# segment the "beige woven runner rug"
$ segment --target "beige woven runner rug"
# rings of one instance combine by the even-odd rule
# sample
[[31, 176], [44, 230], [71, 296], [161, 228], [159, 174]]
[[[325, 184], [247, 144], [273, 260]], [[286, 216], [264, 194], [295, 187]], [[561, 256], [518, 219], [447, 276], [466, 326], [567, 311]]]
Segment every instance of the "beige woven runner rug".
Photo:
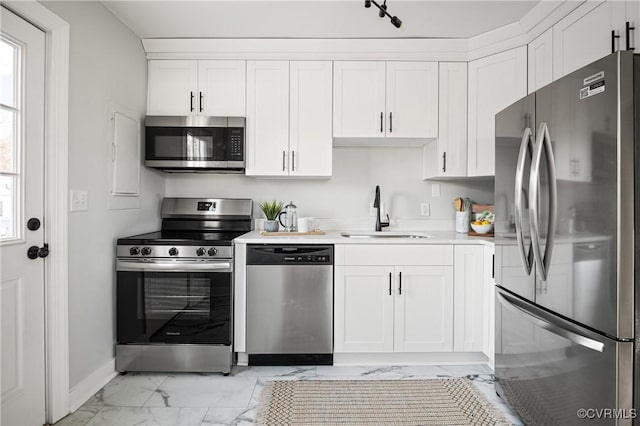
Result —
[[257, 413], [256, 424], [272, 426], [289, 425], [459, 425], [510, 425], [505, 417], [492, 406], [468, 379], [436, 379], [432, 380], [387, 380], [367, 381], [363, 380], [285, 381], [266, 382]]

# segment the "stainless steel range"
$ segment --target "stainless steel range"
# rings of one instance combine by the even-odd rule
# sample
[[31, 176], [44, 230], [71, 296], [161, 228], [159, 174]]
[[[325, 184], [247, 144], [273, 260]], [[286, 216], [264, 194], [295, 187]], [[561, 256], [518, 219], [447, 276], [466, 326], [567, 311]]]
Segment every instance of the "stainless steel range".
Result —
[[117, 325], [116, 370], [121, 371], [189, 371], [230, 373], [232, 359], [232, 327], [233, 239], [251, 230], [252, 204], [251, 199], [219, 199], [165, 198], [162, 203], [162, 226], [161, 231], [118, 239], [116, 268], [117, 272]]

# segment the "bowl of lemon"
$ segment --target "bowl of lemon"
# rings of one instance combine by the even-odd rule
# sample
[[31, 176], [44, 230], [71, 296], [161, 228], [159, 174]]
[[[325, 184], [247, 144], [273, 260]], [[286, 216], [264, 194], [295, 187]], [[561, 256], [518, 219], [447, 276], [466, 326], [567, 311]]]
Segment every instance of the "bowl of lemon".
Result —
[[495, 217], [493, 213], [488, 210], [485, 210], [476, 217], [476, 220], [472, 221], [470, 224], [473, 231], [479, 234], [485, 234], [489, 233], [493, 231], [494, 225], [494, 221]]

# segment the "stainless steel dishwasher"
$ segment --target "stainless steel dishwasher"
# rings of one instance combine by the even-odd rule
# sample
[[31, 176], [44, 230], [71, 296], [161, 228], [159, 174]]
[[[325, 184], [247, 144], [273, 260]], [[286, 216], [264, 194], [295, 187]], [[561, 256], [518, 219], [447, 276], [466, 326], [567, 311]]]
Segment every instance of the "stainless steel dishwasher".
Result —
[[247, 350], [250, 365], [331, 365], [333, 361], [333, 258], [334, 249], [332, 245], [265, 245], [247, 245]]

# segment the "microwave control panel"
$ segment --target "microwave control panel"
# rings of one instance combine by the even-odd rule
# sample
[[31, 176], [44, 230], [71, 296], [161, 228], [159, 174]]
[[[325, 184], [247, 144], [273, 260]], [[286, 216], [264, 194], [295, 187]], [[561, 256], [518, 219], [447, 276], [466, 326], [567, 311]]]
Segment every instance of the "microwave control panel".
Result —
[[229, 161], [243, 161], [244, 153], [244, 128], [228, 128], [229, 148]]

